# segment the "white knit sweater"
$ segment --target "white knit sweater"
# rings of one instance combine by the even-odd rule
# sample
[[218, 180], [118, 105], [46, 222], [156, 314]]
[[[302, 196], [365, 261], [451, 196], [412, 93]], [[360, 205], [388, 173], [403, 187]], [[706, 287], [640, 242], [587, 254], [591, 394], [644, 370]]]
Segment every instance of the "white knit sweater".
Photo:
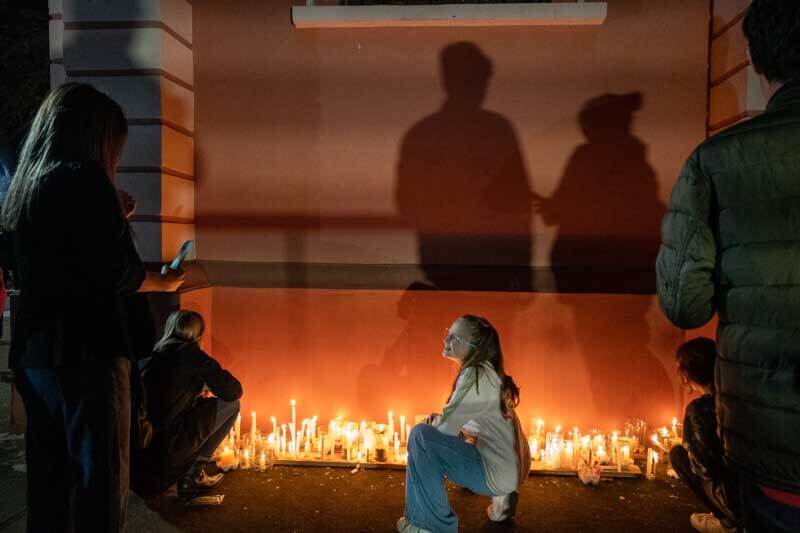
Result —
[[465, 369], [458, 378], [455, 389], [442, 414], [435, 417], [431, 424], [447, 435], [457, 436], [462, 429], [469, 434], [477, 436], [476, 445], [483, 463], [487, 485], [491, 491], [497, 495], [509, 494], [517, 489], [519, 472], [513, 421], [503, 417], [500, 407], [501, 381], [490, 363], [484, 362], [479, 373], [472, 367]]

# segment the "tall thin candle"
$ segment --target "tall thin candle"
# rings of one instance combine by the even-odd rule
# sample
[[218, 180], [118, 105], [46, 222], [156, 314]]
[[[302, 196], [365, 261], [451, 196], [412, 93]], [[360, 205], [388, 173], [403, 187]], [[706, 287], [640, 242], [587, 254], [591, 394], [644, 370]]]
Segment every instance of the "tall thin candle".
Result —
[[296, 418], [296, 403], [295, 399], [291, 399], [290, 401], [292, 412], [292, 422], [291, 420], [292, 428], [292, 441], [295, 446], [294, 447], [295, 453], [297, 449], [295, 438]]

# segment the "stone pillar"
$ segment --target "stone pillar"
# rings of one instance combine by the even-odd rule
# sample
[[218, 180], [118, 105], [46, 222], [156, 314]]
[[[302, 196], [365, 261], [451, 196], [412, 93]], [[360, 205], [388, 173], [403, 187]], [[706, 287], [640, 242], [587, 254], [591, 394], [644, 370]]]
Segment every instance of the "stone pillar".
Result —
[[132, 194], [138, 203], [133, 223], [140, 254], [145, 262], [161, 262], [172, 258], [184, 240], [194, 238], [194, 116], [192, 8], [188, 0], [49, 0], [50, 28], [51, 85], [56, 86], [65, 81], [86, 82], [104, 91], [123, 106], [129, 120], [129, 137], [116, 177], [117, 186]]
[[709, 80], [709, 112], [707, 128], [709, 134], [713, 134], [764, 111], [766, 103], [757, 75], [747, 59], [746, 51], [747, 43], [742, 31], [742, 21], [751, 0], [716, 0], [712, 3], [711, 22]]

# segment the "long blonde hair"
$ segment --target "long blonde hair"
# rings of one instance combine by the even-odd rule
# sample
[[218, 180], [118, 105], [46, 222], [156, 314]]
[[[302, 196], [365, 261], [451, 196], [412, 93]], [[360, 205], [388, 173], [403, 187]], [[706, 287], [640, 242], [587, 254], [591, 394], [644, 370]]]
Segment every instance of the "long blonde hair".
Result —
[[121, 154], [127, 135], [127, 120], [119, 104], [106, 95], [87, 84], [67, 83], [53, 90], [40, 105], [22, 146], [19, 163], [13, 178], [0, 215], [2, 227], [7, 230], [14, 230], [28, 205], [38, 192], [43, 177], [63, 162], [95, 161], [104, 169], [109, 178], [113, 177], [116, 161]]
[[[465, 315], [459, 318], [470, 333], [472, 345], [468, 354], [460, 364], [460, 369], [452, 385], [450, 397], [452, 397], [458, 378], [463, 371], [470, 367], [475, 368], [477, 377], [482, 370], [482, 362], [490, 362], [501, 382], [500, 401], [501, 414], [506, 418], [512, 418], [514, 409], [519, 403], [519, 389], [512, 377], [505, 373], [503, 355], [498, 334], [494, 327], [484, 318], [472, 315]], [[476, 389], [478, 386], [478, 380], [476, 380]]]
[[200, 314], [194, 311], [186, 310], [179, 310], [170, 314], [166, 321], [164, 334], [154, 347], [155, 352], [163, 351], [176, 344], [197, 344], [201, 340], [205, 327], [204, 320]]

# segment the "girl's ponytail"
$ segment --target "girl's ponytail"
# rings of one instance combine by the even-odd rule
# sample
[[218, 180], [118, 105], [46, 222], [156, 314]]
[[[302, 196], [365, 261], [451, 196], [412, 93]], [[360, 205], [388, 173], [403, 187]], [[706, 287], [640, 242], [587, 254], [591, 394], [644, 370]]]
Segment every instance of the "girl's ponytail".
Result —
[[519, 388], [516, 384], [511, 376], [503, 374], [502, 379], [500, 396], [501, 400], [501, 412], [505, 418], [512, 418], [513, 409], [519, 404]]

